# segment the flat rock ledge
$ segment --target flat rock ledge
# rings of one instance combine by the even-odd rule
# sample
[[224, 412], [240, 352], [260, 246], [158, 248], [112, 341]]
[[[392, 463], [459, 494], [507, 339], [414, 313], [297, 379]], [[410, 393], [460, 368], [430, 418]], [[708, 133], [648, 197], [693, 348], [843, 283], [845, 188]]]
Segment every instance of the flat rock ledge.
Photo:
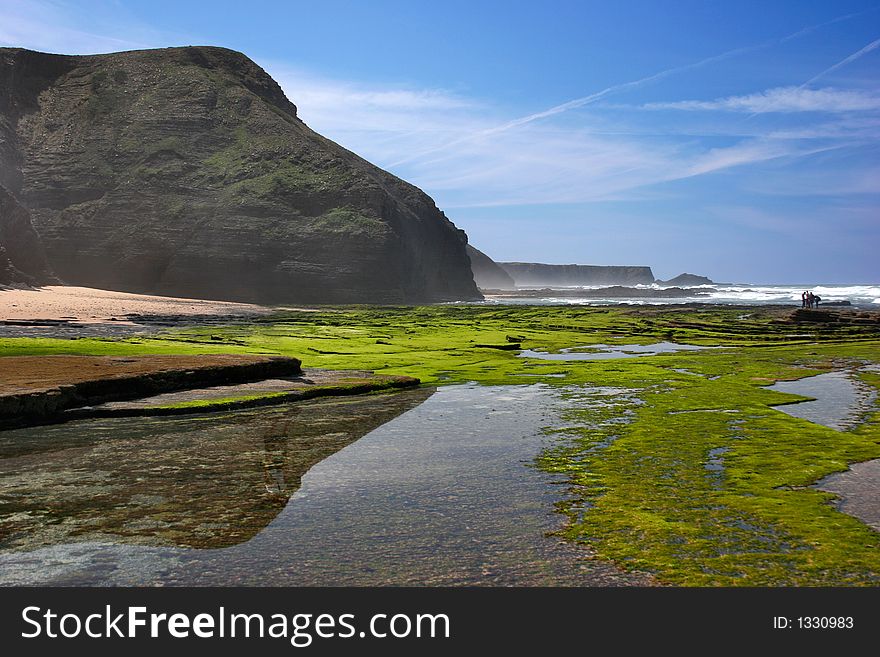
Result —
[[136, 399], [174, 391], [252, 382], [275, 377], [299, 376], [302, 372], [300, 359], [290, 357], [238, 355], [158, 356], [125, 357], [60, 355], [56, 356], [13, 356], [0, 358], [0, 427], [5, 428], [57, 422], [70, 418], [66, 412], [72, 409], [97, 406], [105, 403]]
[[235, 385], [223, 385], [161, 394], [129, 401], [110, 402], [99, 405], [72, 409], [64, 413], [65, 419], [77, 419], [91, 417], [125, 417], [175, 415], [231, 410], [287, 403], [322, 397], [364, 394], [418, 386], [421, 381], [415, 377], [392, 375], [379, 375], [368, 371], [305, 369], [300, 376], [270, 379]]

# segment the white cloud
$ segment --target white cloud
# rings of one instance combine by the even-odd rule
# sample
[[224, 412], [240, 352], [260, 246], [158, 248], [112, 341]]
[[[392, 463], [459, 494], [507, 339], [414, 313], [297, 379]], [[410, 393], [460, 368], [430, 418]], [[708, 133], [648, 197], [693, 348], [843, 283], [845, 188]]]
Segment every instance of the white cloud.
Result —
[[842, 145], [828, 145], [812, 146], [808, 143], [790, 140], [760, 139], [750, 140], [728, 147], [711, 149], [696, 156], [681, 178], [702, 175], [734, 167], [763, 162], [776, 159], [790, 157], [802, 157], [832, 150], [843, 147]]
[[849, 128], [842, 123], [765, 128], [755, 125], [749, 134], [728, 133], [726, 146], [710, 146], [715, 140], [688, 134], [687, 130], [674, 129], [644, 134], [618, 111], [600, 107], [562, 123], [549, 115], [544, 122], [524, 122], [504, 130], [492, 129], [504, 123], [502, 109], [442, 89], [423, 89], [336, 80], [269, 62], [264, 65], [298, 107], [301, 118], [313, 129], [426, 190], [444, 208], [593, 202], [625, 199], [636, 193], [647, 194], [652, 186], [774, 160], [803, 157], [853, 144], [877, 132], [876, 122], [859, 119]]
[[648, 103], [642, 108], [652, 110], [722, 111], [758, 114], [768, 113], [831, 112], [880, 111], [880, 95], [857, 90], [843, 90], [831, 88], [813, 89], [792, 86], [776, 88], [753, 94], [728, 97], [709, 101], [692, 100], [661, 103]]
[[417, 129], [431, 130], [438, 127], [438, 123], [447, 113], [478, 109], [478, 103], [441, 89], [424, 89], [377, 83], [371, 84], [333, 79], [273, 62], [260, 62], [298, 107], [303, 121], [327, 129], [370, 129], [388, 132], [405, 132]]

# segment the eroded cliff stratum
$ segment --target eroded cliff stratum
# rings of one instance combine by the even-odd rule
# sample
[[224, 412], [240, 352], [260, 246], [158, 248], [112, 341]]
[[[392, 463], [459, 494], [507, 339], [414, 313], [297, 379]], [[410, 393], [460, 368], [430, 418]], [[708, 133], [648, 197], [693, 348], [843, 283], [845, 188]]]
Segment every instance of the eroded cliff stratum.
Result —
[[250, 59], [237, 52], [215, 47], [188, 47], [88, 56], [51, 55], [19, 49], [0, 49], [0, 181], [30, 213], [54, 272], [68, 283], [137, 292], [263, 302], [349, 302], [406, 303], [478, 298], [465, 248], [467, 239], [422, 191], [371, 164], [306, 127], [276, 82]]

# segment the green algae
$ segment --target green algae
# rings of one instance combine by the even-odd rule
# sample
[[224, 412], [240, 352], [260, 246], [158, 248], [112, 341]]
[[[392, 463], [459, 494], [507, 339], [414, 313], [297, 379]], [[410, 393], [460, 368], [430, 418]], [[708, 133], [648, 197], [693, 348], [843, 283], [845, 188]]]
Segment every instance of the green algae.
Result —
[[165, 411], [185, 411], [190, 410], [207, 411], [239, 409], [288, 401], [299, 401], [321, 397], [329, 397], [362, 394], [380, 394], [394, 388], [417, 386], [418, 382], [414, 380], [410, 383], [395, 381], [372, 381], [368, 379], [343, 379], [337, 384], [324, 386], [320, 385], [286, 391], [260, 393], [213, 398], [197, 399], [141, 407], [141, 412], [146, 415], [155, 413], [160, 414]]
[[256, 401], [271, 400], [281, 397], [289, 396], [290, 393], [284, 392], [269, 393], [233, 396], [205, 399], [197, 399], [147, 407], [152, 410], [191, 409], [220, 409], [233, 407]]
[[[749, 308], [610, 308], [454, 305], [425, 307], [345, 307], [283, 312], [245, 324], [181, 329], [150, 337], [65, 340], [12, 338], [0, 340], [0, 353], [7, 355], [66, 353], [98, 354], [241, 353], [295, 355], [310, 367], [366, 370], [419, 377], [428, 386], [472, 381], [496, 385], [541, 382], [558, 388], [570, 401], [566, 429], [552, 433], [552, 442], [535, 465], [568, 479], [569, 498], [558, 507], [568, 520], [560, 533], [571, 541], [587, 543], [597, 556], [627, 569], [652, 572], [659, 581], [677, 585], [875, 585], [880, 583], [880, 534], [832, 507], [833, 495], [810, 488], [816, 481], [853, 463], [880, 457], [880, 413], [875, 412], [855, 430], [841, 432], [788, 416], [770, 406], [803, 399], [765, 388], [774, 382], [880, 362], [880, 333], [875, 323], [847, 321], [824, 324], [792, 321], [787, 310]], [[484, 346], [518, 342], [525, 348], [546, 351], [591, 344], [648, 344], [663, 340], [723, 348], [601, 361], [543, 361]], [[583, 386], [609, 388], [608, 413], [577, 404]], [[856, 375], [867, 384], [880, 389], [880, 374], [861, 371]], [[625, 422], [617, 421], [623, 406]]]

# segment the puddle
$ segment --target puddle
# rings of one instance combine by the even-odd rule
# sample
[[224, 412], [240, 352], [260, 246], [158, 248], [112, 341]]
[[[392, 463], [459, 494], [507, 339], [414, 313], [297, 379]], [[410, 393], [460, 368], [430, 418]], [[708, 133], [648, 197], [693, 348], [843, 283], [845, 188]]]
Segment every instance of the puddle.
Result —
[[880, 532], [880, 459], [853, 464], [847, 471], [830, 475], [819, 481], [815, 486], [820, 490], [836, 494], [839, 498], [837, 505], [837, 509], [842, 512], [856, 517], [875, 530]]
[[[529, 465], [551, 439], [541, 429], [558, 425], [566, 403], [558, 389], [542, 384], [488, 387], [465, 385], [384, 395], [383, 408], [375, 408], [376, 397], [326, 400], [226, 414], [163, 418], [78, 421], [53, 427], [0, 432], [0, 527], [7, 527], [0, 542], [0, 584], [77, 585], [604, 585], [649, 583], [642, 577], [590, 559], [584, 548], [546, 535], [562, 525], [553, 505], [565, 494], [557, 479]], [[311, 460], [320, 461], [300, 474], [301, 467]]]
[[858, 425], [863, 418], [873, 407], [877, 392], [872, 387], [857, 380], [845, 372], [839, 371], [822, 374], [793, 381], [781, 381], [767, 388], [771, 390], [814, 398], [814, 400], [773, 406], [776, 410], [840, 431], [850, 429]]
[[522, 358], [530, 358], [546, 360], [570, 361], [632, 358], [642, 356], [652, 356], [664, 353], [674, 353], [680, 351], [694, 351], [719, 348], [713, 347], [680, 344], [669, 342], [660, 342], [648, 345], [629, 344], [625, 345], [608, 345], [604, 344], [586, 345], [562, 349], [557, 353], [542, 352], [527, 349], [520, 352], [518, 356]]
[[692, 371], [685, 368], [671, 368], [672, 371], [683, 374], [700, 377], [703, 377], [703, 375], [697, 372]]
[[723, 483], [725, 467], [724, 464], [724, 455], [729, 451], [729, 447], [717, 447], [709, 450], [706, 461], [703, 468], [707, 471], [706, 475], [712, 487], [717, 490], [723, 489]]

